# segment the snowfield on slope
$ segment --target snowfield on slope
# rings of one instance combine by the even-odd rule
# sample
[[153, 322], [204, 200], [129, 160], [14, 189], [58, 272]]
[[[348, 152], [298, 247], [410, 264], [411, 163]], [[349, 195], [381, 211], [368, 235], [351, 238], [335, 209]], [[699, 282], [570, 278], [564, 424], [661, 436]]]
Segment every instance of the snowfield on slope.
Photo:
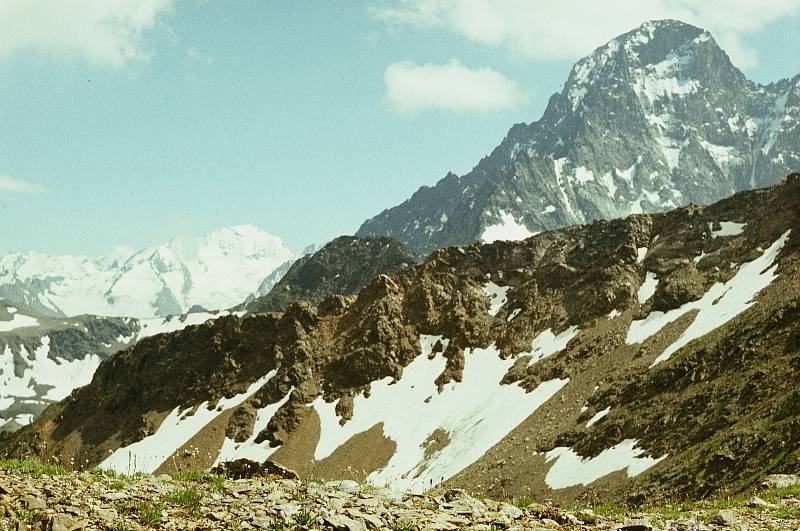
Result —
[[[399, 382], [388, 378], [372, 383], [369, 398], [357, 395], [353, 403], [353, 417], [342, 426], [335, 411], [336, 403], [327, 403], [321, 397], [312, 402], [321, 422], [320, 438], [314, 454], [316, 460], [324, 459], [352, 437], [382, 422], [384, 435], [396, 443], [396, 451], [385, 467], [370, 474], [366, 480], [375, 485], [384, 485], [394, 489], [421, 492], [433, 485], [452, 477], [478, 459], [567, 384], [569, 380], [555, 379], [544, 382], [530, 393], [517, 384], [501, 385], [500, 381], [514, 362], [514, 358], [501, 359], [495, 347], [466, 351], [462, 383], [449, 382], [440, 394], [433, 380], [444, 370], [446, 363], [442, 350], [429, 360], [434, 345], [440, 340], [446, 347], [448, 340], [439, 337], [422, 335], [420, 340], [422, 353], [405, 368]], [[424, 442], [437, 430], [443, 430], [448, 436], [449, 444], [426, 459]]]
[[[43, 336], [40, 345], [31, 355], [23, 344], [20, 348], [18, 359], [22, 361], [21, 375], [17, 376], [15, 369], [15, 357], [10, 346], [6, 345], [0, 360], [0, 405], [5, 409], [20, 399], [37, 397], [36, 386], [48, 386], [49, 388], [41, 399], [48, 401], [58, 401], [67, 397], [74, 389], [88, 385], [101, 361], [97, 355], [88, 355], [81, 359], [69, 360], [62, 359], [54, 360], [50, 358], [50, 336]], [[32, 419], [29, 415], [16, 420], [21, 424], [28, 424]]]
[[128, 446], [119, 448], [100, 464], [98, 468], [114, 470], [119, 473], [132, 474], [137, 472], [152, 473], [174, 453], [211, 422], [225, 411], [238, 406], [260, 389], [278, 372], [274, 369], [258, 380], [252, 383], [244, 392], [229, 398], [223, 398], [215, 406], [209, 406], [208, 402], [201, 403], [193, 414], [187, 415], [193, 408], [189, 407], [182, 410], [178, 406], [163, 420], [156, 432]]
[[5, 321], [0, 321], [0, 332], [7, 332], [22, 328], [38, 326], [39, 322], [36, 318], [18, 313], [15, 308], [12, 312], [10, 306], [8, 312], [11, 314], [11, 320]]
[[654, 311], [641, 320], [631, 322], [626, 339], [627, 344], [640, 343], [655, 335], [665, 327], [691, 311], [696, 310], [697, 314], [693, 321], [677, 340], [667, 347], [652, 363], [651, 367], [668, 359], [683, 346], [725, 324], [754, 304], [753, 298], [776, 278], [776, 260], [792, 231], [787, 231], [755, 260], [741, 265], [733, 278], [726, 282], [714, 284], [702, 298], [685, 304], [668, 312]]

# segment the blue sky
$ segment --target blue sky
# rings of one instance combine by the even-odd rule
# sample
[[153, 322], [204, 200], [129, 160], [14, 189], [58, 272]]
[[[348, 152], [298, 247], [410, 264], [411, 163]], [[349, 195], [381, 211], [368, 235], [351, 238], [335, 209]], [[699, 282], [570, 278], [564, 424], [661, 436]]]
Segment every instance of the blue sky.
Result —
[[223, 226], [249, 222], [281, 237], [292, 250], [356, 230], [363, 220], [406, 199], [422, 184], [432, 185], [448, 171], [465, 173], [500, 141], [512, 123], [538, 120], [550, 95], [560, 89], [575, 59], [646, 19], [674, 16], [709, 28], [751, 79], [768, 82], [800, 73], [800, 2], [752, 2], [721, 0], [714, 10], [689, 0], [610, 0], [601, 14], [574, 0], [553, 3], [513, 0], [421, 0], [318, 2], [274, 1], [128, 0], [0, 0], [0, 212], [3, 222], [0, 253], [35, 249], [51, 253], [101, 255], [120, 243], [142, 248], [179, 235], [199, 235]]

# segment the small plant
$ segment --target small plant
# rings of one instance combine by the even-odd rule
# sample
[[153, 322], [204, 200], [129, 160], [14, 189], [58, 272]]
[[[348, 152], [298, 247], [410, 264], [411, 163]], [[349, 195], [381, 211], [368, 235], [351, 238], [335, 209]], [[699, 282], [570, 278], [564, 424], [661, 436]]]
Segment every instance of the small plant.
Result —
[[211, 490], [217, 492], [222, 491], [223, 489], [224, 483], [227, 478], [224, 476], [218, 475], [214, 475], [208, 482]]
[[123, 475], [119, 473], [112, 469], [94, 468], [90, 471], [90, 475], [97, 477], [104, 477], [112, 479], [117, 479], [123, 477]]
[[206, 472], [195, 470], [178, 470], [171, 473], [172, 478], [178, 481], [204, 481], [210, 474]]
[[315, 521], [315, 517], [309, 512], [304, 510], [295, 514], [292, 518], [297, 525], [304, 526], [312, 525]]
[[523, 509], [533, 504], [534, 500], [527, 496], [521, 496], [513, 500], [513, 504], [518, 508]]
[[131, 531], [131, 529], [129, 525], [123, 521], [117, 521], [111, 529], [113, 530], [111, 531]]
[[125, 483], [122, 481], [118, 480], [111, 483], [110, 486], [111, 489], [116, 491], [121, 490], [125, 487]]
[[198, 513], [202, 496], [195, 488], [188, 488], [163, 497], [161, 502], [177, 505], [187, 509], [193, 513]]
[[155, 526], [161, 523], [162, 519], [162, 512], [164, 508], [163, 502], [154, 503], [144, 502], [139, 502], [134, 505], [133, 510], [135, 512], [142, 524], [149, 526]]
[[393, 531], [415, 531], [415, 526], [412, 522], [406, 521], [402, 521], [394, 524]]

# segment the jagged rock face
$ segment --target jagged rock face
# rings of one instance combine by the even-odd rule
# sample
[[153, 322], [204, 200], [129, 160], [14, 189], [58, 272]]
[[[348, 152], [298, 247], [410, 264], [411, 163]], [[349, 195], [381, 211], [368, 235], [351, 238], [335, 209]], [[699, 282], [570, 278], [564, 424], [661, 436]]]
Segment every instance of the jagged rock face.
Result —
[[162, 318], [140, 319], [86, 315], [72, 318], [61, 318], [42, 315], [23, 305], [0, 300], [0, 430], [13, 431], [31, 422], [49, 405], [66, 397], [75, 389], [91, 382], [94, 372], [103, 360], [120, 350], [135, 344], [138, 340], [161, 333], [176, 331], [190, 325], [195, 325], [220, 315], [219, 313], [198, 312], [187, 315]]
[[365, 222], [356, 235], [378, 235], [396, 238], [421, 255], [441, 247], [502, 239], [521, 239], [542, 231], [600, 219], [612, 219], [639, 212], [659, 212], [690, 203], [707, 204], [742, 190], [767, 185], [800, 167], [800, 75], [765, 86], [751, 82], [733, 65], [708, 32], [679, 21], [652, 21], [603, 45], [574, 66], [562, 92], [552, 96], [543, 117], [535, 123], [514, 125], [500, 145], [468, 174], [460, 177], [450, 173], [433, 187], [422, 187], [407, 201]]
[[124, 252], [117, 256], [98, 258], [55, 256], [32, 252], [11, 254], [0, 257], [0, 298], [29, 307], [41, 315], [60, 317], [88, 314], [145, 318], [183, 314], [201, 307], [212, 311], [229, 308], [244, 301], [270, 273], [293, 256], [280, 239], [252, 226], [243, 225], [219, 230], [197, 239], [176, 239], [163, 245], [138, 251]]
[[294, 300], [306, 300], [317, 304], [330, 295], [350, 295], [356, 293], [378, 275], [391, 273], [418, 263], [418, 258], [402, 244], [389, 238], [361, 238], [349, 236], [342, 236], [333, 240], [312, 254], [304, 256], [294, 263], [282, 277], [274, 283], [269, 292], [245, 305], [249, 312], [283, 312]]
[[790, 473], [800, 465], [800, 417], [797, 384], [800, 379], [800, 237], [800, 174], [786, 182], [767, 189], [745, 192], [708, 207], [686, 207], [664, 214], [647, 214], [544, 233], [528, 240], [438, 250], [420, 265], [374, 279], [352, 299], [334, 294], [317, 305], [302, 301], [291, 304], [286, 312], [223, 317], [173, 334], [151, 337], [101, 363], [91, 384], [79, 389], [1, 445], [5, 454], [45, 453], [89, 467], [98, 465], [124, 471], [165, 471], [182, 467], [207, 468], [233, 459], [271, 459], [306, 476], [347, 478], [356, 473], [374, 482], [419, 491], [442, 481], [495, 495], [545, 495], [553, 498], [618, 497], [634, 492], [633, 501], [676, 493], [698, 495], [746, 488], [765, 471]]

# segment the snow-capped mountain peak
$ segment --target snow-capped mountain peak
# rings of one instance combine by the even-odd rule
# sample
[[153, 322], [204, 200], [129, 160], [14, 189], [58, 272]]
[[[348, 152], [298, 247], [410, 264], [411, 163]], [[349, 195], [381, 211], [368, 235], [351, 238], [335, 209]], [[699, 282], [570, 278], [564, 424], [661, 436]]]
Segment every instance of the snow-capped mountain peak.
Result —
[[279, 238], [251, 225], [222, 228], [200, 238], [176, 238], [165, 244], [136, 251], [117, 248], [111, 256], [96, 258], [51, 255], [35, 252], [16, 253], [0, 258], [0, 297], [26, 305], [46, 315], [71, 316], [83, 314], [146, 317], [181, 314], [196, 306], [208, 309], [223, 309], [242, 302], [276, 267], [295, 257]]
[[675, 20], [649, 21], [599, 47], [574, 65], [562, 91], [552, 96], [542, 117], [534, 123], [514, 125], [500, 144], [463, 177], [449, 174], [433, 187], [422, 187], [407, 201], [363, 223], [357, 236], [389, 236], [397, 239], [422, 255], [443, 246], [501, 239], [520, 239], [545, 230], [602, 219], [620, 218], [633, 213], [662, 211], [690, 203], [707, 204], [738, 191], [770, 184], [800, 167], [800, 75], [763, 86], [747, 80], [706, 30]]

